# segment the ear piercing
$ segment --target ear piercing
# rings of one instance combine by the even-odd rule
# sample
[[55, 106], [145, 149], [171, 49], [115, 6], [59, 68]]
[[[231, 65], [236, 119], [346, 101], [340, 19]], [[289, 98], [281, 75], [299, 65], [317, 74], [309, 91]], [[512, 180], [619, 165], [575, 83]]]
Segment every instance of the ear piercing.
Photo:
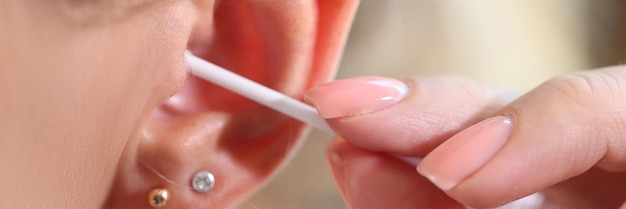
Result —
[[149, 195], [149, 202], [152, 207], [159, 208], [163, 207], [166, 205], [169, 198], [169, 194], [168, 190], [162, 188], [158, 188], [152, 190]]
[[[205, 171], [199, 171], [193, 176], [192, 181], [192, 186], [193, 190], [199, 193], [205, 193], [211, 190], [215, 185], [215, 176], [211, 172]], [[167, 203], [169, 199], [169, 191], [164, 188], [155, 188], [149, 193], [148, 198], [149, 203], [152, 207], [156, 208], [160, 208], [164, 207]], [[183, 187], [185, 186], [179, 185]]]
[[205, 193], [209, 191], [214, 187], [215, 183], [215, 179], [214, 175], [210, 172], [206, 171], [201, 171], [197, 173], [193, 176], [192, 183], [193, 190], [199, 193]]

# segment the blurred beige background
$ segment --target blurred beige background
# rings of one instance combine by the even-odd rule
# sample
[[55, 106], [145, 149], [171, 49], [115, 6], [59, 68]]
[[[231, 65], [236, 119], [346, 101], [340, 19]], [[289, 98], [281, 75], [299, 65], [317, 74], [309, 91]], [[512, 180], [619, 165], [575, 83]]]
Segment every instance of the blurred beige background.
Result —
[[[571, 71], [624, 63], [626, 55], [626, 14], [626, 4], [620, 1], [563, 0], [391, 0], [362, 0], [338, 75], [339, 78], [363, 75], [376, 75], [396, 77], [415, 76], [433, 74], [451, 74], [465, 76], [519, 91], [527, 91], [553, 76]], [[292, 162], [267, 186], [238, 209], [326, 209], [345, 208], [334, 185], [325, 161], [325, 147], [332, 136], [313, 131], [303, 148]]]

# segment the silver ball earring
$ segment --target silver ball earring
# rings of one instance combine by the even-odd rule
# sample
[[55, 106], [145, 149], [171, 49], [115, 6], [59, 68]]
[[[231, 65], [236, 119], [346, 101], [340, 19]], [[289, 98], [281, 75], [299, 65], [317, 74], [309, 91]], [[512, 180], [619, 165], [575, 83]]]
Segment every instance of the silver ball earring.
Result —
[[205, 193], [211, 190], [215, 185], [215, 177], [211, 172], [205, 171], [198, 171], [194, 176], [192, 180], [192, 186], [194, 190], [195, 191], [199, 193]]

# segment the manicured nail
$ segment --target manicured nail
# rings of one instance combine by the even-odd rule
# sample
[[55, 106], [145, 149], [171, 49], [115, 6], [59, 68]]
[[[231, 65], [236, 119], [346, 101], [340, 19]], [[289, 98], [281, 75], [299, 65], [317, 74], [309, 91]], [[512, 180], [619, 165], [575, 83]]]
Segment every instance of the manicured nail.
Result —
[[338, 186], [339, 190], [346, 201], [349, 201], [349, 196], [346, 190], [346, 181], [345, 166], [345, 162], [341, 152], [342, 151], [340, 147], [344, 141], [340, 140], [336, 140], [332, 142], [327, 151], [328, 161], [331, 168], [332, 174], [334, 177], [335, 182]]
[[305, 98], [316, 107], [320, 115], [325, 118], [334, 118], [359, 115], [380, 111], [394, 105], [404, 98], [408, 91], [407, 85], [400, 81], [386, 78], [376, 77], [361, 77], [349, 79], [340, 80], [318, 86], [308, 91]]
[[455, 187], [462, 181], [474, 173], [488, 162], [504, 145], [508, 140], [513, 129], [512, 121], [508, 118], [503, 116], [497, 116], [481, 122], [460, 132], [439, 146], [426, 156], [417, 168], [418, 172], [427, 178], [443, 191], [449, 190]]

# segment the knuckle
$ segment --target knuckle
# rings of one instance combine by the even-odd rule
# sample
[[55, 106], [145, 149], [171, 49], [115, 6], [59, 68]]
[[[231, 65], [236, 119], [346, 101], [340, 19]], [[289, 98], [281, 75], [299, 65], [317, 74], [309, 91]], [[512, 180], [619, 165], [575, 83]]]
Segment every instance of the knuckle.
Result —
[[[565, 108], [574, 108], [581, 111], [577, 111], [578, 117], [582, 117], [583, 121], [577, 121], [584, 124], [581, 128], [587, 128], [587, 130], [577, 130], [586, 133], [586, 138], [598, 140], [590, 144], [596, 144], [595, 149], [592, 150], [591, 155], [600, 157], [597, 166], [606, 170], [626, 170], [626, 147], [626, 115], [626, 78], [625, 73], [626, 68], [614, 68], [570, 74], [557, 77], [545, 83], [541, 86], [550, 91], [549, 96], [569, 100], [564, 103], [571, 106]], [[606, 144], [600, 143], [602, 140]]]
[[626, 95], [623, 89], [625, 88], [626, 80], [620, 73], [616, 73], [612, 71], [596, 70], [598, 71], [592, 71], [570, 74], [559, 76], [548, 81], [542, 86], [550, 89], [559, 96], [564, 97], [585, 108], [590, 109], [595, 109], [610, 106], [617, 101], [622, 101], [619, 99]]
[[545, 87], [552, 91], [549, 92], [556, 94], [557, 97], [564, 97], [574, 102], [579, 105], [586, 106], [595, 91], [591, 85], [588, 80], [582, 77], [574, 75], [563, 75], [552, 79], [542, 85], [542, 87]]

